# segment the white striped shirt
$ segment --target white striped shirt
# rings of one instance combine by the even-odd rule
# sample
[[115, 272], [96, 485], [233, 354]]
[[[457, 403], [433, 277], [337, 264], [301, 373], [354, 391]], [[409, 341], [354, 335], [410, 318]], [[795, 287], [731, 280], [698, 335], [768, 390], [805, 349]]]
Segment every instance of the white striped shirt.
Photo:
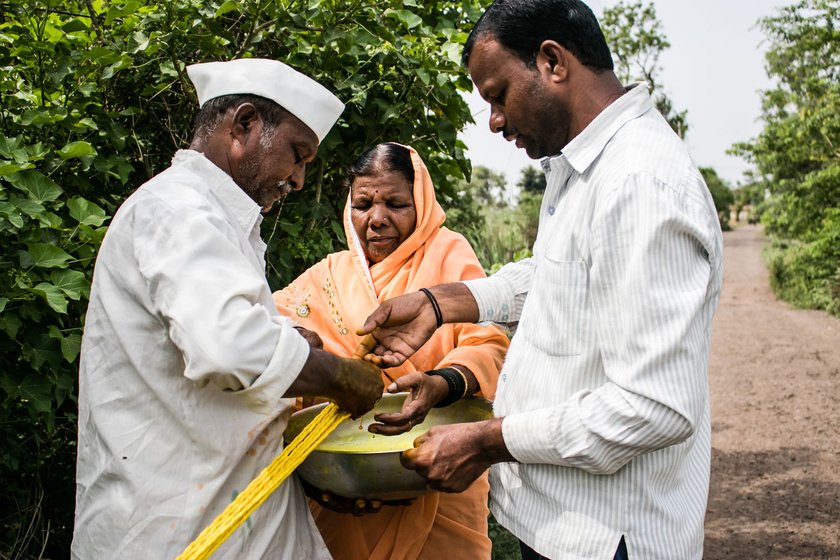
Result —
[[612, 559], [623, 534], [631, 559], [701, 559], [710, 464], [710, 412], [707, 373], [712, 318], [719, 296], [722, 274], [722, 237], [712, 198], [685, 147], [654, 107], [645, 85], [636, 85], [606, 109], [557, 156], [543, 161], [547, 182], [533, 258], [507, 265], [489, 278], [466, 282], [478, 304], [481, 320], [520, 321], [499, 380], [494, 412], [503, 419], [504, 443], [518, 462], [496, 464], [491, 471], [491, 508], [496, 518], [537, 552], [553, 559]]

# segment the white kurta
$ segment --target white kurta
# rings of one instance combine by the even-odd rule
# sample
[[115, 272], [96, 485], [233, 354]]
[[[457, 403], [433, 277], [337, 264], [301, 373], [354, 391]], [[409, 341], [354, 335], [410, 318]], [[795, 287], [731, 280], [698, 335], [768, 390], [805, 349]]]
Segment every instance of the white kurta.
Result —
[[[222, 171], [197, 152], [186, 150], [176, 153], [172, 166], [139, 188], [121, 207], [111, 223], [97, 258], [82, 347], [80, 375], [76, 514], [72, 556], [79, 559], [114, 558], [175, 558], [282, 449], [282, 436], [294, 400], [281, 398], [305, 363], [310, 348], [288, 321], [277, 314], [265, 276], [265, 245], [259, 237], [260, 208]], [[299, 483], [287, 480], [220, 548], [213, 558], [330, 558], [310, 515]]]
[[478, 303], [481, 320], [520, 321], [502, 370], [494, 405], [496, 414], [505, 417], [502, 426], [504, 441], [517, 462], [495, 464], [491, 472], [491, 509], [499, 521], [540, 554], [556, 560], [612, 559], [621, 537], [625, 536], [629, 557], [650, 560], [701, 559], [710, 463], [710, 412], [707, 373], [712, 319], [719, 297], [722, 275], [722, 237], [711, 195], [683, 144], [654, 107], [645, 85], [637, 85], [608, 107], [557, 156], [543, 162], [548, 177], [533, 258], [508, 265], [489, 278], [467, 282]]

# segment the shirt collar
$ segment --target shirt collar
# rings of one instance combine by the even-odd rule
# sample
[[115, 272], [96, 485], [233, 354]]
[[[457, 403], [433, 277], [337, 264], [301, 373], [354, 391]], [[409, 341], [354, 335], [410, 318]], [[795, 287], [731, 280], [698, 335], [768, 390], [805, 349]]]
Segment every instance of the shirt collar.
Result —
[[587, 125], [582, 132], [569, 142], [560, 155], [543, 158], [541, 162], [543, 170], [547, 173], [551, 170], [558, 170], [570, 165], [579, 174], [583, 174], [600, 154], [616, 132], [628, 122], [638, 117], [654, 107], [646, 83], [636, 83], [625, 88], [626, 93], [608, 106]]
[[259, 207], [233, 180], [230, 176], [199, 152], [187, 149], [183, 149], [176, 152], [172, 161], [172, 166], [183, 166], [189, 168], [206, 179], [206, 183], [211, 191], [217, 196], [227, 211], [234, 218], [245, 233], [250, 233], [262, 220]]

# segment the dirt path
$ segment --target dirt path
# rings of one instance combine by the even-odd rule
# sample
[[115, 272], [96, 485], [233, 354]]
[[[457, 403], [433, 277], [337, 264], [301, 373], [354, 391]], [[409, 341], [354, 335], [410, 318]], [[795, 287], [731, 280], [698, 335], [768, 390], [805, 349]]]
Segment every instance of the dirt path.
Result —
[[715, 320], [710, 375], [713, 428], [713, 451], [710, 495], [706, 523], [705, 560], [788, 559], [840, 559], [840, 321], [824, 313], [794, 309], [775, 298], [769, 288], [767, 272], [760, 254], [765, 241], [758, 226], [744, 226], [724, 234], [725, 254], [725, 276], [723, 292]]

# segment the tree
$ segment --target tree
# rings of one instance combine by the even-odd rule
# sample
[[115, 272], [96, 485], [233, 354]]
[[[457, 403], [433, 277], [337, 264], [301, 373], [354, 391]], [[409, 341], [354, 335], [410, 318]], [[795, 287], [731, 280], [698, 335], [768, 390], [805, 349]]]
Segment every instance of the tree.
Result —
[[801, 0], [795, 4], [779, 9], [776, 15], [764, 18], [759, 22], [770, 44], [766, 57], [768, 74], [774, 79], [774, 87], [764, 92], [762, 112], [763, 129], [756, 139], [733, 146], [733, 152], [746, 158], [757, 167], [755, 183], [770, 195], [762, 205], [762, 222], [771, 238], [774, 249], [770, 263], [772, 284], [779, 295], [798, 305], [821, 308], [840, 315], [840, 246], [836, 241], [840, 236], [840, 149], [837, 144], [840, 137], [840, 60], [840, 5], [834, 0]]
[[820, 228], [822, 219], [828, 210], [840, 206], [840, 149], [837, 142], [840, 137], [840, 42], [840, 31], [836, 25], [840, 11], [838, 4], [830, 0], [804, 0], [795, 5], [780, 9], [778, 16], [761, 19], [760, 25], [772, 43], [766, 56], [768, 73], [776, 79], [776, 87], [764, 92], [762, 113], [763, 129], [756, 140], [735, 145], [735, 152], [755, 164], [762, 179], [766, 180], [772, 198], [765, 220], [769, 232], [783, 237], [808, 238]]
[[94, 256], [105, 232], [108, 218], [135, 187], [167, 166], [173, 152], [189, 143], [196, 98], [184, 72], [188, 63], [248, 56], [280, 58], [328, 86], [348, 105], [338, 125], [325, 140], [307, 175], [305, 190], [292, 196], [264, 222], [264, 238], [270, 238], [269, 275], [273, 287], [284, 285], [309, 264], [344, 244], [339, 215], [346, 194], [341, 187], [342, 170], [364, 149], [377, 142], [394, 140], [414, 145], [426, 160], [445, 207], [460, 208], [455, 183], [471, 169], [456, 134], [472, 116], [459, 92], [472, 86], [459, 62], [465, 32], [479, 14], [478, 2], [369, 0], [303, 2], [286, 0], [127, 0], [5, 0], [0, 25], [0, 235], [0, 403], [0, 478], [5, 481], [0, 497], [0, 558], [66, 557], [73, 514], [77, 362]]
[[534, 194], [539, 194], [544, 193], [546, 186], [546, 180], [545, 175], [541, 170], [537, 170], [534, 166], [528, 166], [522, 169], [522, 170], [520, 179], [516, 186], [520, 189], [521, 192], [526, 192]]
[[464, 181], [460, 183], [459, 192], [469, 191], [471, 199], [476, 203], [483, 206], [502, 206], [506, 204], [505, 195], [507, 184], [506, 178], [503, 174], [495, 172], [484, 166], [477, 166], [473, 170], [469, 181]]
[[730, 229], [729, 224], [729, 215], [735, 200], [733, 192], [725, 180], [722, 179], [713, 168], [707, 167], [700, 167], [699, 169], [712, 196], [722, 229], [726, 230]]
[[614, 58], [616, 75], [624, 83], [644, 81], [650, 85], [656, 107], [680, 137], [684, 138], [688, 131], [687, 111], [677, 111], [658, 83], [658, 76], [661, 71], [658, 58], [670, 45], [659, 21], [653, 4], [639, 1], [631, 3], [620, 2], [613, 7], [605, 9], [600, 21], [606, 39]]
[[733, 190], [734, 202], [734, 210], [736, 222], [740, 222], [740, 215], [747, 206], [750, 206], [750, 214], [747, 219], [753, 223], [756, 223], [757, 209], [765, 201], [765, 186], [761, 183], [753, 180]]

